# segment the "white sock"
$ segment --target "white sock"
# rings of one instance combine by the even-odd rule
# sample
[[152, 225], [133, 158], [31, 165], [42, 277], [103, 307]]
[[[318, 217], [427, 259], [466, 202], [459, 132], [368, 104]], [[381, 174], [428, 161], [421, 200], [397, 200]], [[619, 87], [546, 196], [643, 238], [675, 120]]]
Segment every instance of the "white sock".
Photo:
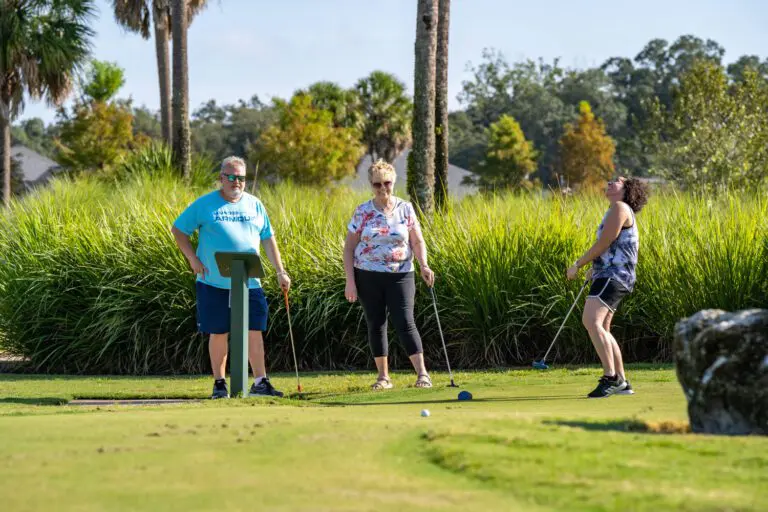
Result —
[[260, 376], [255, 378], [254, 381], [255, 385], [257, 386], [261, 384], [264, 378], [265, 380], [266, 376], [265, 374], [264, 376]]

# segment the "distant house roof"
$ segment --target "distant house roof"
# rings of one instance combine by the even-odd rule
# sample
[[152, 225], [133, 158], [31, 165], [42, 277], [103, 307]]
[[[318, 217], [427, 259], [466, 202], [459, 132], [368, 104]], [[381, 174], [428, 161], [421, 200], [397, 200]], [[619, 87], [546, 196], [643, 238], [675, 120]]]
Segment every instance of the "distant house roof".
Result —
[[[468, 170], [449, 164], [448, 175], [448, 191], [449, 195], [460, 197], [476, 192], [477, 188], [473, 186], [461, 184], [463, 177], [471, 174]], [[368, 190], [369, 186], [367, 171], [371, 164], [370, 156], [366, 156], [361, 162], [357, 169], [357, 176], [349, 180], [349, 184], [354, 188]], [[398, 189], [404, 189], [407, 179], [407, 159], [410, 149], [407, 149], [398, 156], [393, 163], [396, 171]]]
[[11, 147], [11, 156], [20, 162], [25, 184], [28, 187], [44, 183], [50, 179], [52, 175], [59, 167], [56, 162], [20, 144], [16, 144]]
[[666, 184], [667, 180], [657, 177], [637, 177], [639, 181], [651, 184]]

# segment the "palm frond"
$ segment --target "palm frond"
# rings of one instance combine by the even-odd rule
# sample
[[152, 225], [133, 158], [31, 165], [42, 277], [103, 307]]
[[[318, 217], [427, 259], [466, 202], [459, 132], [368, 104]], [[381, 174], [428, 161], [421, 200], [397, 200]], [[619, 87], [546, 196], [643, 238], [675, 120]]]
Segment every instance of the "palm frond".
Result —
[[[145, 39], [150, 38], [150, 30], [151, 22], [150, 17], [152, 12], [150, 8], [152, 6], [152, 0], [111, 0], [115, 19], [119, 25], [131, 32], [139, 33]], [[158, 4], [157, 0], [154, 4]]]

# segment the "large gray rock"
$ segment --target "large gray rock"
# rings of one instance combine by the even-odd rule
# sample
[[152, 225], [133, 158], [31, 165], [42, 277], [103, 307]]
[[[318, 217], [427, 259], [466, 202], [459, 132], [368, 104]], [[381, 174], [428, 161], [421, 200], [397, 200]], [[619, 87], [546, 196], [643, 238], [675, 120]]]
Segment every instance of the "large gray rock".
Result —
[[692, 432], [736, 435], [757, 434], [768, 435], [768, 310], [753, 309], [730, 313], [719, 310], [705, 310], [677, 323], [675, 329], [674, 352], [677, 376], [688, 401], [688, 410]]

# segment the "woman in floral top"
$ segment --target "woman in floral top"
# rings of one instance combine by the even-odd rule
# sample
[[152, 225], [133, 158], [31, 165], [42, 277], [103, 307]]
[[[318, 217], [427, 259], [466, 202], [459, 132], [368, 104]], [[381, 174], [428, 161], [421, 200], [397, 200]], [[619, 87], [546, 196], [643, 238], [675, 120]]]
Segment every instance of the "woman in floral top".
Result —
[[378, 371], [378, 377], [372, 389], [389, 389], [393, 387], [388, 371], [387, 311], [388, 309], [400, 339], [405, 346], [417, 375], [416, 387], [426, 388], [433, 386], [424, 363], [422, 344], [414, 319], [415, 282], [413, 256], [419, 261], [420, 274], [430, 288], [434, 283], [434, 274], [427, 264], [426, 248], [413, 206], [409, 203], [392, 195], [396, 176], [394, 168], [380, 159], [369, 168], [368, 175], [375, 197], [357, 207], [349, 224], [344, 249], [344, 265], [346, 276], [345, 297], [352, 303], [359, 298], [365, 313], [368, 330], [368, 337]]

